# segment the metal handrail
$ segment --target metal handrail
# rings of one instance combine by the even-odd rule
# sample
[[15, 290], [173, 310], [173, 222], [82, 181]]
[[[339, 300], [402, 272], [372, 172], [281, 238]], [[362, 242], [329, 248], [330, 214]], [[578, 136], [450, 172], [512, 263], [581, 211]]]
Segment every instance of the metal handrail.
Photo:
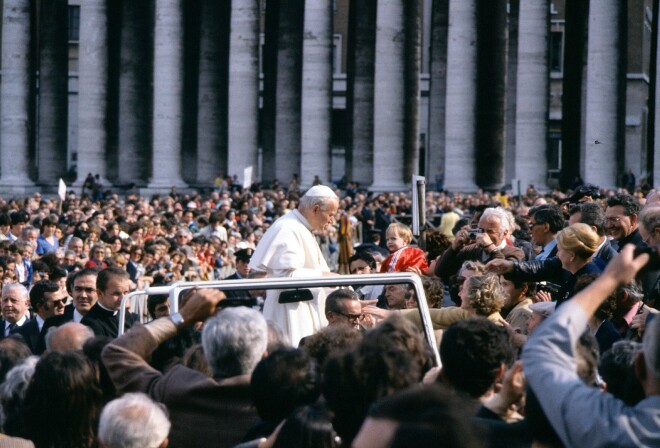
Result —
[[126, 305], [133, 296], [146, 295], [169, 294], [172, 311], [177, 312], [179, 307], [178, 298], [181, 292], [195, 288], [218, 288], [224, 291], [249, 290], [291, 289], [329, 287], [345, 287], [375, 285], [399, 284], [403, 283], [412, 284], [415, 290], [424, 334], [427, 341], [432, 348], [437, 366], [441, 366], [437, 344], [421, 279], [418, 275], [411, 273], [389, 273], [385, 274], [346, 275], [338, 276], [310, 277], [289, 277], [229, 280], [178, 282], [171, 285], [148, 287], [143, 290], [130, 292], [122, 298], [119, 311], [119, 336], [123, 334], [126, 312]]

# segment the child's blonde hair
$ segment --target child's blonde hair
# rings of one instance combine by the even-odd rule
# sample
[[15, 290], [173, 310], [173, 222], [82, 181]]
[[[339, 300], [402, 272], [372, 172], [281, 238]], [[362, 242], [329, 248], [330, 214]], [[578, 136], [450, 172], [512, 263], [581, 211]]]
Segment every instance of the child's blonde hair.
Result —
[[407, 245], [411, 243], [413, 237], [411, 229], [407, 226], [403, 224], [397, 222], [389, 225], [387, 229], [386, 234], [390, 232], [390, 231], [394, 231]]

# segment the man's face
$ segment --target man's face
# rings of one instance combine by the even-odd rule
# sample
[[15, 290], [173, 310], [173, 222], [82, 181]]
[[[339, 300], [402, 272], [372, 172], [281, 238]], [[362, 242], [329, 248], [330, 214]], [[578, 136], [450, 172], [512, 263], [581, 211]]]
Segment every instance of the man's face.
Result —
[[502, 229], [502, 227], [499, 219], [492, 217], [488, 218], [481, 218], [478, 225], [480, 229], [489, 236], [491, 240], [495, 246], [499, 246], [505, 237], [505, 233]]
[[80, 314], [85, 315], [94, 305], [97, 301], [98, 297], [96, 286], [96, 276], [92, 275], [78, 276], [74, 281], [72, 295], [75, 308]]
[[62, 315], [64, 311], [66, 299], [66, 292], [61, 289], [55, 292], [48, 292], [44, 293], [44, 297], [46, 301], [43, 305], [39, 306], [37, 312], [44, 320], [57, 315]]
[[5, 320], [13, 324], [19, 321], [25, 314], [28, 308], [28, 303], [27, 296], [23, 297], [19, 291], [15, 289], [13, 289], [4, 294], [2, 298], [2, 314]]
[[130, 280], [126, 278], [116, 277], [109, 280], [104, 291], [99, 289], [97, 291], [99, 303], [109, 310], [118, 310], [120, 306], [123, 296], [129, 292], [130, 288]]
[[237, 260], [236, 263], [236, 270], [241, 277], [247, 277], [250, 271], [249, 262], [250, 261]]
[[387, 303], [389, 309], [404, 309], [406, 308], [405, 304], [407, 299], [407, 289], [405, 285], [394, 284], [396, 285], [385, 285], [385, 296]]
[[156, 319], [160, 318], [161, 317], [165, 317], [170, 316], [170, 304], [168, 299], [164, 302], [156, 305], [156, 306], [154, 310], [154, 315]]
[[350, 267], [350, 273], [353, 274], [370, 274], [373, 272], [372, 271], [368, 263], [363, 260], [359, 259], [358, 259], [351, 262]]
[[321, 231], [325, 230], [326, 226], [334, 225], [335, 221], [335, 216], [338, 210], [338, 200], [334, 199], [329, 199], [324, 210], [318, 205], [314, 206], [311, 211], [307, 212], [305, 217], [314, 230]]
[[26, 224], [24, 223], [18, 223], [11, 226], [11, 231], [12, 235], [16, 236], [20, 236], [22, 232], [22, 231]]
[[606, 220], [606, 233], [615, 240], [619, 240], [631, 234], [637, 227], [637, 215], [635, 214], [628, 216], [625, 215], [623, 206], [619, 205], [616, 206], [608, 207], [605, 212]]
[[529, 223], [529, 227], [531, 236], [535, 243], [540, 246], [544, 246], [549, 243], [552, 239], [552, 234], [548, 230], [548, 225], [543, 223], [537, 223], [535, 217], [531, 217]]
[[538, 313], [534, 312], [533, 312], [527, 322], [527, 335], [531, 335], [534, 330], [542, 323], [544, 319], [542, 315]]
[[500, 276], [500, 283], [507, 297], [506, 305], [511, 306], [519, 302], [524, 291], [524, 286], [518, 289], [513, 281], [507, 280], [504, 276]]
[[362, 316], [362, 308], [360, 302], [357, 300], [346, 299], [341, 301], [343, 310], [341, 313], [331, 312], [331, 317], [329, 317], [329, 325], [343, 324], [351, 326], [355, 329], [359, 329], [360, 323]]

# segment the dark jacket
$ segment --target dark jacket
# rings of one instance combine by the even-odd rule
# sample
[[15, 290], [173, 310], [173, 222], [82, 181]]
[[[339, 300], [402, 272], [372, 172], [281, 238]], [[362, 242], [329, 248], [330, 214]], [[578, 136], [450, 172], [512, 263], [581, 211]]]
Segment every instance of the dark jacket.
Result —
[[[90, 327], [94, 332], [96, 336], [107, 336], [115, 339], [118, 335], [119, 323], [119, 313], [115, 313], [102, 308], [97, 302], [90, 310], [81, 321], [81, 323]], [[137, 315], [133, 313], [126, 313], [126, 318], [124, 328], [124, 332], [137, 323], [139, 323], [139, 319]]]

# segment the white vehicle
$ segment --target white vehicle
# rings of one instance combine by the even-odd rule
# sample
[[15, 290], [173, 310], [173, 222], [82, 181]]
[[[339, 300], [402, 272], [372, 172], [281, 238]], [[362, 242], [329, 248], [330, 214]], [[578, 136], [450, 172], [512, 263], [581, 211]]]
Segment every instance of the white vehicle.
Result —
[[422, 324], [425, 339], [434, 353], [436, 365], [441, 365], [439, 354], [427, 303], [421, 280], [418, 275], [411, 273], [392, 273], [388, 274], [346, 275], [341, 276], [298, 278], [291, 277], [208, 281], [186, 282], [178, 282], [168, 286], [156, 286], [128, 293], [122, 300], [119, 315], [119, 336], [123, 333], [127, 303], [131, 305], [130, 309], [137, 313], [143, 322], [148, 320], [146, 309], [146, 298], [150, 295], [169, 295], [172, 312], [178, 312], [181, 294], [193, 288], [213, 288], [225, 291], [262, 291], [271, 289], [286, 290], [297, 290], [304, 294], [308, 288], [324, 287], [328, 288], [341, 287], [353, 287], [371, 285], [409, 284], [413, 286]]

